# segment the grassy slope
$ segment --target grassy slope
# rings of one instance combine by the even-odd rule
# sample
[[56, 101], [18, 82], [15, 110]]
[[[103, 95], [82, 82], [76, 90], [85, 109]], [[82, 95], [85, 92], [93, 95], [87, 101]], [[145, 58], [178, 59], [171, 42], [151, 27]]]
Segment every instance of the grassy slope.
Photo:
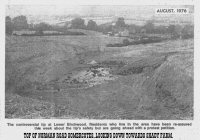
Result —
[[[100, 46], [104, 46], [108, 43], [122, 42], [121, 38], [114, 38], [92, 33], [93, 35], [72, 37], [68, 36], [50, 37], [6, 37], [6, 117], [11, 118], [49, 118], [53, 117], [66, 118], [83, 118], [112, 119], [192, 119], [193, 95], [193, 40], [177, 41], [171, 41], [154, 44], [131, 46], [124, 48], [104, 48], [106, 52], [101, 52], [97, 51]], [[81, 67], [86, 67], [85, 63], [92, 61], [90, 60], [103, 61], [123, 61], [126, 65], [123, 67], [114, 69], [113, 73], [118, 75], [117, 80], [86, 89], [69, 89], [55, 82], [66, 77], [69, 72]], [[48, 88], [45, 84], [51, 81], [54, 85]], [[40, 85], [41, 89], [36, 89]], [[57, 91], [58, 86], [61, 90]]]

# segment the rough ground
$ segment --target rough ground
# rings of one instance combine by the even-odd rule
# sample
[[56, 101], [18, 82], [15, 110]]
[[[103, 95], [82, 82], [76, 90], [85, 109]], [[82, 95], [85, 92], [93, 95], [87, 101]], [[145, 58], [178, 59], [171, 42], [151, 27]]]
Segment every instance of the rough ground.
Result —
[[122, 48], [105, 48], [106, 44], [122, 42], [123, 38], [109, 37], [92, 32], [85, 36], [80, 36], [74, 37], [69, 36], [47, 37], [15, 37], [6, 36], [6, 43], [6, 99], [5, 103], [6, 107], [6, 118], [76, 118], [80, 119], [84, 118], [93, 119], [193, 119], [193, 40], [177, 40], [151, 44], [130, 46]]

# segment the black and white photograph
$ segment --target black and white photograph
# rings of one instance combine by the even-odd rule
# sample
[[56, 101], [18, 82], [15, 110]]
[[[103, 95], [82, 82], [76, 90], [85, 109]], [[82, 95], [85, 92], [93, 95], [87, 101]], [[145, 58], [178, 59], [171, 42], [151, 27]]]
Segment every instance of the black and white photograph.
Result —
[[5, 100], [5, 119], [64, 119], [77, 120], [82, 119], [93, 120], [194, 120], [194, 5], [66, 5], [6, 5], [5, 12]]

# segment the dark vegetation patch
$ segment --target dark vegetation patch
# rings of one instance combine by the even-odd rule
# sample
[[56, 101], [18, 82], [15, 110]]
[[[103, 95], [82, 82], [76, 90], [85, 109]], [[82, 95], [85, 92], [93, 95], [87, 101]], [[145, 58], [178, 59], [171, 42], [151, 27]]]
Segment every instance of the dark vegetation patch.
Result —
[[21, 36], [64, 36], [65, 35], [74, 36], [87, 35], [81, 32], [74, 32], [70, 31], [66, 31], [64, 32], [52, 33], [48, 33], [38, 32], [30, 34], [24, 34], [26, 33], [22, 34], [18, 35], [19, 34], [14, 34], [12, 35]]
[[150, 69], [154, 70], [160, 66], [165, 62], [167, 57], [165, 56], [162, 56], [158, 57], [148, 57], [135, 62], [127, 65], [119, 69], [116, 73], [118, 75], [122, 75], [124, 76], [134, 74], [139, 74], [143, 72], [144, 72], [145, 69]]
[[115, 67], [116, 68], [120, 68], [124, 66], [125, 64], [126, 66], [126, 62], [121, 60], [107, 60], [105, 61], [100, 62], [95, 66], [102, 67], [106, 67], [111, 68], [111, 69]]
[[143, 37], [138, 40], [130, 41], [128, 39], [124, 39], [122, 43], [108, 44], [105, 46], [110, 47], [124, 47], [130, 45], [146, 44], [151, 43], [156, 43], [166, 40], [166, 38], [156, 37]]
[[120, 75], [124, 75], [125, 77], [125, 75], [138, 74], [143, 72], [143, 69], [146, 67], [130, 67], [128, 68], [123, 68], [123, 70], [121, 70], [116, 74]]

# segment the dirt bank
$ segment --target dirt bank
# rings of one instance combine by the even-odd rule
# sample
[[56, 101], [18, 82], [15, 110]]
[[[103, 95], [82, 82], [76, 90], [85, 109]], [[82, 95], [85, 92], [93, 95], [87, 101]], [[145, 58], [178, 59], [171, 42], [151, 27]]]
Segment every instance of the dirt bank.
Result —
[[[96, 36], [92, 36], [76, 37], [57, 37], [56, 39], [52, 37], [47, 38], [45, 37], [30, 39], [24, 39], [23, 37], [7, 38], [6, 43], [6, 118], [55, 118], [77, 118], [100, 119], [192, 119], [193, 115], [193, 40], [174, 41], [151, 44], [131, 46], [124, 48], [106, 48], [103, 52], [99, 50], [99, 45], [105, 46], [106, 42], [116, 42], [121, 40], [105, 37], [100, 35]], [[41, 112], [47, 112], [42, 115]]]

